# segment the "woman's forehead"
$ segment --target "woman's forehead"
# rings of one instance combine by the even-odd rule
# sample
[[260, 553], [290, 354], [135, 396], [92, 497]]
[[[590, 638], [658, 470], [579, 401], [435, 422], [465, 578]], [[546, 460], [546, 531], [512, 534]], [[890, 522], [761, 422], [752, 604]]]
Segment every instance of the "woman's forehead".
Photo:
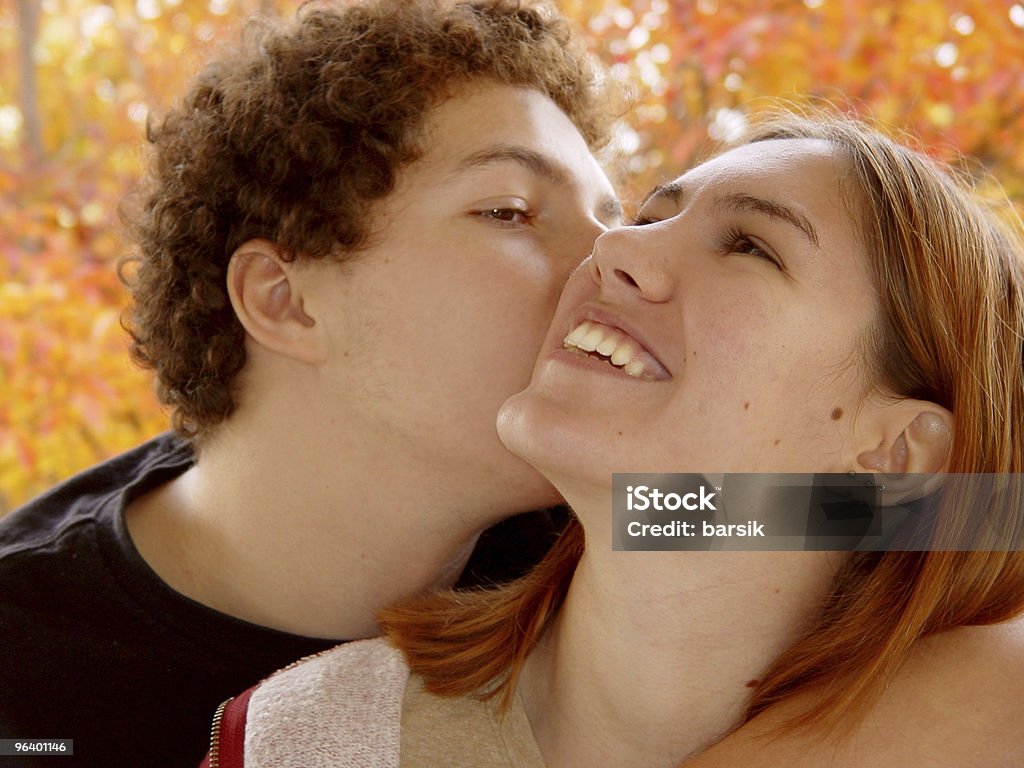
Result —
[[835, 146], [824, 140], [802, 139], [774, 139], [756, 142], [731, 149], [695, 167], [676, 179], [658, 186], [645, 198], [643, 206], [655, 205], [680, 211], [699, 197], [719, 198], [728, 194], [753, 195], [784, 204], [790, 204], [828, 216], [844, 198], [845, 163], [840, 160]]
[[786, 138], [759, 141], [729, 149], [684, 173], [674, 183], [684, 186], [708, 179], [756, 181], [760, 179], [770, 181], [782, 175], [804, 172], [809, 167], [833, 169], [837, 163], [835, 146], [825, 140], [805, 138]]

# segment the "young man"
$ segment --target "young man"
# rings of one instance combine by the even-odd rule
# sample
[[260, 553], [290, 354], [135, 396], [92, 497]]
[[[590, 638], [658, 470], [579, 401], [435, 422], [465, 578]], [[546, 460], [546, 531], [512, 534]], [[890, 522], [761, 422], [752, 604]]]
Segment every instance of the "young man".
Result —
[[[130, 323], [135, 359], [154, 369], [177, 431], [74, 478], [0, 522], [0, 738], [74, 739], [74, 765], [189, 766], [203, 757], [210, 714], [221, 701], [292, 660], [346, 640], [373, 636], [378, 608], [407, 594], [455, 582], [483, 530], [510, 515], [558, 503], [546, 482], [500, 446], [493, 427], [499, 403], [524, 386], [562, 284], [598, 234], [621, 217], [611, 187], [591, 153], [605, 142], [613, 111], [608, 84], [550, 8], [492, 0], [472, 4], [384, 0], [345, 9], [307, 8], [293, 24], [265, 28], [243, 49], [205, 68], [180, 106], [149, 130], [156, 151], [152, 177], [134, 222], [141, 250], [129, 277], [134, 300]], [[484, 561], [478, 578], [500, 578]]]

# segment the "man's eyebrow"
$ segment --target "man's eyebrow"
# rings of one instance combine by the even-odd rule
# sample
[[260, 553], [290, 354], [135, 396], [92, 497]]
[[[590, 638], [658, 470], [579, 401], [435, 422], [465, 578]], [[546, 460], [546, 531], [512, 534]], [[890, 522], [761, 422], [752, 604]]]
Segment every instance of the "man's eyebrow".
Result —
[[463, 172], [502, 162], [516, 162], [536, 174], [545, 178], [554, 183], [565, 185], [570, 183], [568, 171], [540, 153], [526, 147], [507, 144], [498, 144], [486, 148], [467, 156], [460, 161], [449, 176], [453, 177]]
[[[515, 162], [556, 185], [567, 186], [572, 184], [571, 175], [567, 170], [544, 155], [529, 148], [511, 144], [497, 144], [472, 154], [462, 159], [448, 176], [452, 178], [466, 171], [485, 167], [492, 164], [506, 162]], [[622, 222], [623, 214], [623, 207], [617, 198], [610, 196], [603, 199], [598, 208], [599, 214], [605, 217], [604, 221]]]
[[714, 202], [717, 206], [739, 211], [750, 211], [764, 215], [770, 218], [788, 223], [800, 230], [815, 247], [820, 249], [819, 239], [816, 230], [807, 218], [784, 205], [774, 201], [746, 194], [737, 193], [716, 197]]

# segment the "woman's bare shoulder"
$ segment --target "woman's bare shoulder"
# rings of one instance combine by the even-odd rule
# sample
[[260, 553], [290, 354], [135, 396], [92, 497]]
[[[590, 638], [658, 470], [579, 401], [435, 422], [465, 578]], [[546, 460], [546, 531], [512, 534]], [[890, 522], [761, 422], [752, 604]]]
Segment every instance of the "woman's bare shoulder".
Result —
[[924, 640], [866, 716], [845, 739], [799, 734], [778, 737], [776, 727], [786, 712], [780, 708], [767, 712], [685, 765], [689, 768], [721, 768], [743, 764], [744, 768], [863, 768], [880, 765], [899, 765], [903, 768], [1006, 768], [1024, 764], [1024, 630], [1024, 616], [998, 625], [959, 628]]
[[862, 748], [870, 749], [870, 739], [879, 739], [883, 731], [897, 729], [905, 731], [899, 747], [909, 760], [915, 754], [927, 756], [931, 762], [920, 761], [921, 766], [961, 766], [973, 768], [1002, 768], [1024, 764], [1024, 645], [1024, 617], [1000, 624], [960, 628], [926, 639], [883, 695], [865, 727], [867, 738], [860, 739]]
[[958, 628], [923, 640], [894, 683], [896, 693], [913, 696], [916, 691], [927, 691], [938, 702], [962, 708], [966, 702], [971, 702], [990, 714], [1001, 703], [1024, 708], [1024, 615], [1000, 624]]

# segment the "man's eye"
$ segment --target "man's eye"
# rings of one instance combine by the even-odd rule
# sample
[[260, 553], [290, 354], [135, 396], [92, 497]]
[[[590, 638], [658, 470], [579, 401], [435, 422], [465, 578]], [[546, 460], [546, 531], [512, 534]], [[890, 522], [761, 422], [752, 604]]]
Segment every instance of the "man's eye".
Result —
[[484, 218], [489, 219], [503, 223], [514, 224], [521, 224], [526, 223], [533, 217], [528, 211], [516, 208], [497, 207], [480, 210], [479, 215]]

